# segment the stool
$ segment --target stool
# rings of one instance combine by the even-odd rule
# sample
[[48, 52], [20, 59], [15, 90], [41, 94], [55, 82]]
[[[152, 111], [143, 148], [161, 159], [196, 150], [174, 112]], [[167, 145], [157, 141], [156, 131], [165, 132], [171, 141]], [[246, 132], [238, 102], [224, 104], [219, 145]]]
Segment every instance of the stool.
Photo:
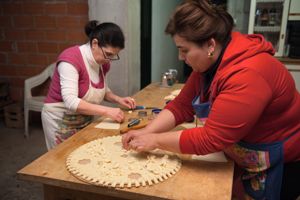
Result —
[[20, 104], [14, 103], [16, 104], [12, 104], [5, 107], [4, 108], [5, 125], [10, 128], [23, 128], [24, 126], [24, 119], [23, 108]]

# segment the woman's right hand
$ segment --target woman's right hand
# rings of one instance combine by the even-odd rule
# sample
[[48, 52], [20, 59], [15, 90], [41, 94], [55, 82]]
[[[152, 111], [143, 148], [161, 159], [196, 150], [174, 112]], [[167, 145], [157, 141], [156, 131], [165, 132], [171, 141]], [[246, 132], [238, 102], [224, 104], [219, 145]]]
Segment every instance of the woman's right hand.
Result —
[[119, 108], [115, 108], [107, 107], [105, 114], [105, 116], [110, 118], [114, 120], [115, 121], [120, 123], [124, 121], [124, 112]]
[[145, 129], [141, 129], [137, 130], [132, 130], [122, 135], [122, 144], [124, 149], [128, 150], [130, 149], [129, 144], [131, 140], [135, 137], [139, 135], [144, 134], [146, 133]]

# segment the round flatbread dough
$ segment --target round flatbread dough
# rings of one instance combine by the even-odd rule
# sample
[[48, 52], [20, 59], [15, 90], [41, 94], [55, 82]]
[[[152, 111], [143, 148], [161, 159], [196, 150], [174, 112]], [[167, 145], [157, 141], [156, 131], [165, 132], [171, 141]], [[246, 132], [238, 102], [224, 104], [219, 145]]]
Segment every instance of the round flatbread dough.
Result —
[[105, 186], [122, 188], [127, 187], [129, 188], [133, 186], [137, 187], [155, 184], [168, 178], [175, 174], [181, 168], [181, 160], [175, 155], [168, 153], [167, 154], [160, 151], [148, 153], [139, 153], [132, 150], [128, 151], [122, 148], [121, 137], [120, 135], [116, 136], [111, 136], [95, 140], [81, 146], [72, 152], [68, 157], [66, 161], [66, 165], [69, 172], [79, 179], [92, 184]]

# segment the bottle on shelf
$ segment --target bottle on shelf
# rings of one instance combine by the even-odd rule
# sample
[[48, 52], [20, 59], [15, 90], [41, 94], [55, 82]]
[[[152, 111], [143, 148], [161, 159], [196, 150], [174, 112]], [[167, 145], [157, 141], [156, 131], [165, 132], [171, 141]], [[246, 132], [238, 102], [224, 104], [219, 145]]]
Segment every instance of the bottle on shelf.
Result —
[[267, 9], [263, 9], [261, 15], [260, 20], [261, 22], [261, 26], [268, 26], [269, 18], [269, 14]]
[[269, 26], [276, 26], [277, 24], [277, 18], [276, 20], [277, 16], [277, 13], [275, 8], [271, 8], [273, 9], [270, 9], [269, 14], [269, 23], [268, 21]]
[[261, 9], [259, 8], [256, 9], [255, 18], [255, 25], [257, 26], [261, 26]]

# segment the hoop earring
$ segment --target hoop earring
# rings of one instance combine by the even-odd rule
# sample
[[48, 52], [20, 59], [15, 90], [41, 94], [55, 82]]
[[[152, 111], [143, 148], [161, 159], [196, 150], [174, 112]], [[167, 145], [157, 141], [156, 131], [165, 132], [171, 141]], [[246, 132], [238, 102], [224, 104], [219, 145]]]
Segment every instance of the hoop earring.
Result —
[[208, 52], [208, 57], [211, 57], [215, 54], [213, 52]]

